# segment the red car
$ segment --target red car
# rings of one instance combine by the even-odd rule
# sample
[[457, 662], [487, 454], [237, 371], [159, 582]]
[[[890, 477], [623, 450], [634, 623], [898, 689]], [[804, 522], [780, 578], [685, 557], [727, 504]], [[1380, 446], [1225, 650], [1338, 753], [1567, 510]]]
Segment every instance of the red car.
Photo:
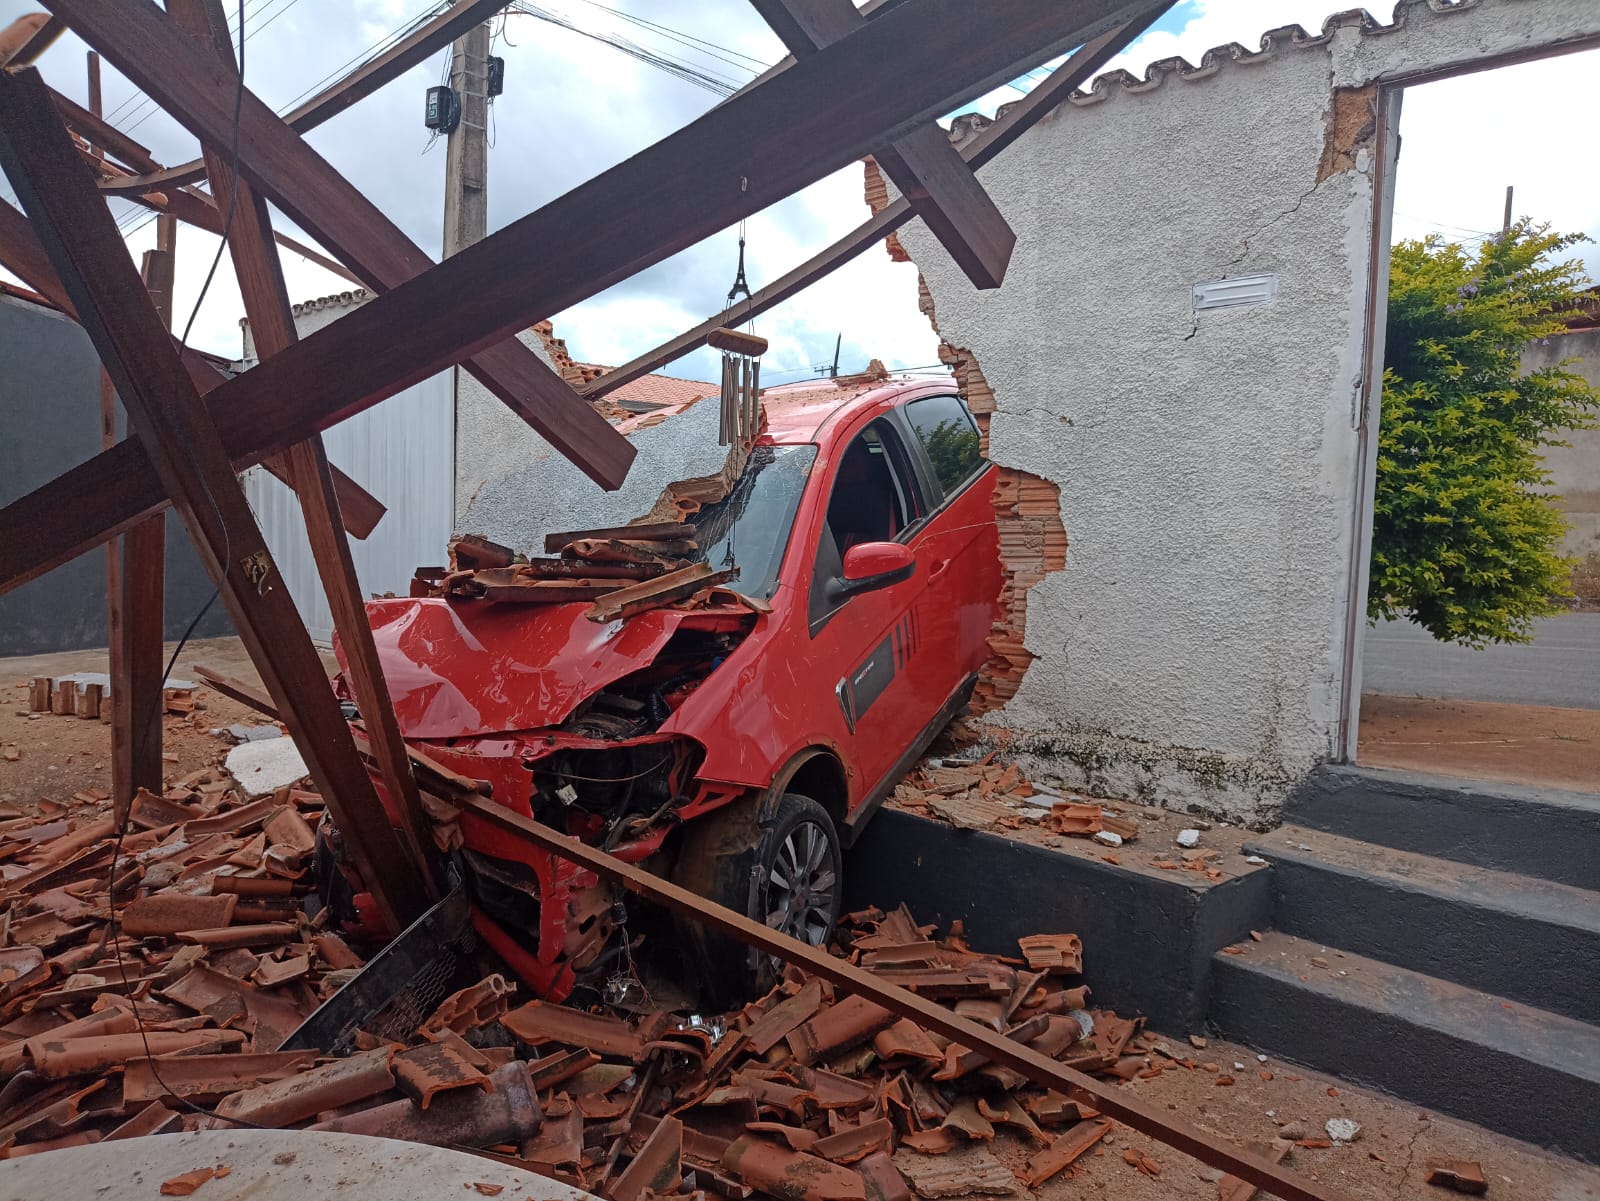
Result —
[[[947, 381], [889, 380], [853, 387], [796, 385], [764, 393], [768, 427], [731, 495], [693, 515], [700, 552], [713, 567], [738, 566], [735, 587], [755, 604], [650, 610], [606, 625], [588, 620], [582, 603], [528, 606], [438, 599], [379, 599], [367, 608], [402, 731], [417, 748], [461, 774], [492, 782], [492, 798], [819, 946], [829, 938], [840, 908], [842, 852], [932, 739], [965, 704], [987, 651], [1002, 581], [992, 496], [996, 472], [981, 456], [978, 430]], [[527, 846], [466, 814], [464, 856], [480, 934], [535, 989], [558, 1000], [582, 983], [598, 988], [616, 972], [626, 938], [616, 938], [620, 893], [587, 871]], [[768, 966], [754, 953], [699, 929], [682, 929], [708, 997], [727, 999], [760, 984]]]

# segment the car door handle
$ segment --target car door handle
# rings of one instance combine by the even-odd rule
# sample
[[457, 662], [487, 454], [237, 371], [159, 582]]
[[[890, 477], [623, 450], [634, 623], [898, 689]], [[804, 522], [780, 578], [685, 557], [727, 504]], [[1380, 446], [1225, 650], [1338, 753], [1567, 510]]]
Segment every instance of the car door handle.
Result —
[[929, 572], [929, 577], [934, 578], [940, 575], [950, 566], [951, 559], [945, 559], [937, 562], [932, 566]]

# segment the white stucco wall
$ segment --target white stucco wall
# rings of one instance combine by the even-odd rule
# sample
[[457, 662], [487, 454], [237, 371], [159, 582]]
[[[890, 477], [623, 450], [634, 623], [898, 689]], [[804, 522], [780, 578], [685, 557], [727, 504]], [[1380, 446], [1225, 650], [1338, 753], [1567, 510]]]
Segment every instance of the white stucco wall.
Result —
[[[1447, 13], [1412, 4], [1395, 32], [1362, 32], [1354, 19], [1336, 18], [1319, 38], [1279, 31], [1263, 41], [1265, 54], [1226, 49], [1184, 76], [1159, 64], [1137, 88], [1108, 79], [1046, 120], [981, 174], [1019, 239], [1004, 287], [984, 294], [973, 289], [919, 222], [901, 234], [930, 287], [942, 336], [974, 354], [997, 397], [990, 434], [992, 458], [1057, 482], [1069, 545], [1066, 567], [1030, 592], [1025, 643], [1038, 658], [996, 721], [1012, 730], [1035, 770], [1103, 791], [1265, 824], [1288, 792], [1315, 764], [1335, 756], [1350, 568], [1374, 187], [1370, 148], [1319, 182], [1333, 87], [1359, 87], [1371, 81], [1600, 32], [1600, 4], [1590, 0], [1485, 0]], [[1275, 301], [1193, 315], [1190, 289], [1197, 282], [1265, 272], [1279, 277]]]

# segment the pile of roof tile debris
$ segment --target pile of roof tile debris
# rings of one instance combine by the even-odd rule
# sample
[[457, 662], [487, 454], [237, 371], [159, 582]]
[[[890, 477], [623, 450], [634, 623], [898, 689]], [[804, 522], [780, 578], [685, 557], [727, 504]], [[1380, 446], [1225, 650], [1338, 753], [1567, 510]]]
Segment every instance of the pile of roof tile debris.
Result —
[[[474, 1149], [623, 1201], [685, 1192], [743, 1198], [758, 1192], [792, 1201], [903, 1201], [972, 1191], [976, 1171], [986, 1191], [1013, 1191], [1063, 1172], [1111, 1129], [1088, 1106], [1030, 1087], [1018, 1074], [794, 969], [766, 998], [718, 1019], [667, 1012], [620, 1018], [514, 997], [515, 987], [496, 974], [447, 997], [401, 1044], [357, 1031], [351, 1055], [280, 1049], [305, 1018], [363, 967], [350, 945], [301, 911], [322, 804], [316, 794], [292, 788], [243, 804], [225, 776], [206, 769], [157, 796], [141, 791], [117, 854], [115, 825], [98, 794], [72, 817], [19, 818], [0, 825], [0, 864], [7, 902], [0, 953], [0, 1150], [9, 1157], [111, 1139], [237, 1123], [364, 1133]], [[851, 914], [840, 937], [846, 953], [862, 966], [1080, 1069], [1126, 1077], [1149, 1069], [1137, 1022], [1086, 1009], [1079, 939], [1062, 934], [1022, 939], [1020, 960], [973, 953], [956, 930], [941, 940], [902, 911]], [[954, 1170], [937, 1157], [966, 1143], [988, 1143], [1003, 1126], [1022, 1132], [1032, 1154], [1016, 1176], [985, 1151]], [[107, 890], [114, 852], [120, 939], [114, 936]]]
[[1139, 838], [1138, 824], [1107, 811], [1102, 804], [1069, 798], [1046, 786], [1025, 780], [1015, 764], [1000, 766], [993, 752], [974, 762], [951, 758], [927, 760], [895, 789], [894, 800], [902, 807], [922, 810], [962, 827], [1016, 829], [1035, 824], [1051, 833], [1090, 837], [1116, 847]]
[[448, 568], [419, 567], [413, 579], [410, 595], [514, 604], [556, 604], [593, 601], [587, 616], [602, 623], [668, 605], [695, 607], [717, 603], [755, 604], [723, 586], [737, 575], [737, 568], [716, 570], [701, 560], [691, 524], [657, 522], [549, 535], [544, 542], [548, 557], [529, 558], [478, 535], [463, 535], [450, 541]]
[[[1001, 766], [992, 752], [980, 759], [936, 758], [927, 760], [898, 785], [892, 797], [895, 805], [966, 829], [1012, 831], [1033, 828], [1048, 834], [1090, 839], [1114, 850], [1140, 838], [1140, 825], [1098, 801], [1065, 794], [1023, 777], [1015, 764]], [[1210, 881], [1222, 880], [1228, 874], [1218, 866], [1219, 852], [1194, 845], [1180, 834], [1180, 849], [1175, 855], [1157, 854], [1147, 860], [1150, 866], [1172, 871], [1187, 870], [1202, 874]], [[1113, 864], [1120, 862], [1113, 852], [1100, 856]]]

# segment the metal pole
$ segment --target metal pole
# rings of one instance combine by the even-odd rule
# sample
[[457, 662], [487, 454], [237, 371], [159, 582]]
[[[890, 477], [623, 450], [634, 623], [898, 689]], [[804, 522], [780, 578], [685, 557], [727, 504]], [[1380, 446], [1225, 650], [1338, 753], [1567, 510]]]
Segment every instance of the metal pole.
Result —
[[1512, 224], [1513, 202], [1513, 195], [1514, 189], [1512, 185], [1508, 185], [1506, 189], [1502, 233], [1508, 232]]

